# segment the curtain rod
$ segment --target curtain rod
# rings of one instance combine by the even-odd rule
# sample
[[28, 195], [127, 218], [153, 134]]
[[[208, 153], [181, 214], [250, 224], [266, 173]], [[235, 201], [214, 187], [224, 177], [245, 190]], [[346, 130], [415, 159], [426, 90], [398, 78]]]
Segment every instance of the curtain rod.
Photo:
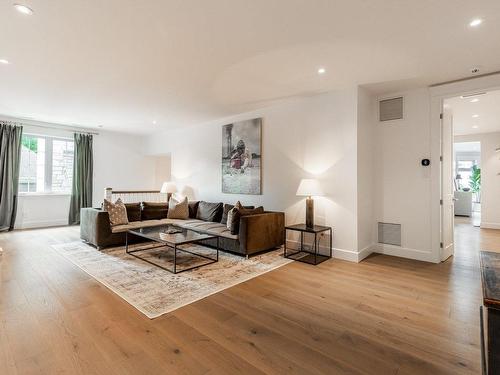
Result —
[[[94, 135], [99, 135], [99, 133], [88, 130], [84, 128], [73, 127], [64, 125], [60, 125], [56, 124], [52, 125], [48, 123], [40, 123], [34, 120], [29, 119], [25, 118], [12, 118], [2, 119], [0, 116], [0, 121], [10, 122], [15, 123], [19, 123], [24, 125], [38, 127], [43, 128], [60, 130], [64, 130], [82, 133]], [[32, 124], [31, 121], [35, 121]]]

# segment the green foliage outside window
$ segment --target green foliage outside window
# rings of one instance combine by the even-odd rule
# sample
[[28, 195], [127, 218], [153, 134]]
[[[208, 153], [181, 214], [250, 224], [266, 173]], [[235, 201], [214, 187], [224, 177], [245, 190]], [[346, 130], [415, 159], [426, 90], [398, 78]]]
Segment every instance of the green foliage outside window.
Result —
[[475, 164], [472, 168], [472, 173], [470, 177], [469, 178], [469, 185], [471, 189], [475, 196], [475, 202], [480, 203], [481, 201], [481, 169], [476, 165]]
[[480, 191], [481, 183], [481, 170], [477, 165], [473, 165], [472, 169], [472, 173], [469, 179], [469, 185], [472, 191], [472, 192], [477, 193]]
[[23, 136], [22, 139], [22, 146], [23, 146], [35, 153], [37, 153], [38, 149], [38, 143], [36, 138], [29, 137], [27, 136]]

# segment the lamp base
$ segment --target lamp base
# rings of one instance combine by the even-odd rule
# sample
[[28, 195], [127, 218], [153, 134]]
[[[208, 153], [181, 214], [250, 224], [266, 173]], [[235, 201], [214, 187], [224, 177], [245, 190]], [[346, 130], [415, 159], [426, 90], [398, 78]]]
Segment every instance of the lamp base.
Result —
[[309, 228], [313, 228], [314, 226], [314, 202], [312, 198], [310, 197], [309, 196], [306, 200], [306, 227]]

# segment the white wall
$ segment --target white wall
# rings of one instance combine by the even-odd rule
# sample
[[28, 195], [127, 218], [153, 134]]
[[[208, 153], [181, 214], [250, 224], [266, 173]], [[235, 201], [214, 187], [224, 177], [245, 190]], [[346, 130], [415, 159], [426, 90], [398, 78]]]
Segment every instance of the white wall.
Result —
[[157, 186], [155, 179], [156, 175], [156, 157], [152, 155], [145, 155], [143, 145], [143, 138], [136, 135], [123, 134], [112, 132], [99, 132], [99, 135], [94, 136], [93, 146], [94, 148], [94, 179], [93, 202], [94, 206], [99, 207], [104, 197], [104, 189], [110, 187], [116, 190], [145, 190], [160, 189], [161, 185]]
[[[144, 155], [144, 138], [136, 136], [112, 132], [99, 131], [99, 135], [95, 135], [93, 140], [94, 154], [94, 183], [93, 198], [94, 206], [100, 206], [103, 196], [104, 188], [108, 186], [117, 189], [160, 189], [155, 180], [157, 172], [157, 157]], [[20, 194], [19, 198], [15, 228], [19, 229], [62, 225], [66, 225], [68, 221], [70, 194], [38, 194], [24, 195]], [[0, 116], [4, 120], [19, 122], [23, 124], [23, 133], [64, 137], [72, 139], [74, 132], [66, 129], [62, 126]], [[39, 125], [57, 127], [53, 128], [40, 127]]]
[[160, 189], [163, 183], [171, 180], [171, 159], [170, 155], [161, 155], [154, 157], [155, 167], [155, 171], [154, 188]]
[[477, 141], [481, 142], [481, 227], [485, 228], [500, 229], [500, 201], [499, 197], [500, 187], [500, 153], [495, 150], [500, 147], [500, 131], [493, 133], [487, 133], [470, 135], [454, 136], [455, 142], [473, 142]]
[[[435, 86], [428, 89], [418, 89], [388, 94], [377, 99], [388, 98], [403, 95], [405, 99], [405, 118], [402, 120], [380, 123], [375, 119], [379, 111], [375, 107], [373, 111], [376, 125], [375, 178], [375, 221], [402, 223], [402, 247], [376, 245], [376, 252], [435, 262], [439, 262], [441, 257], [439, 247], [440, 237], [440, 208], [439, 201], [441, 197], [440, 167], [441, 143], [441, 124], [439, 116], [442, 110], [443, 101], [447, 98], [488, 90], [500, 88], [500, 74]], [[422, 158], [430, 158], [431, 166], [425, 168], [419, 165]], [[498, 206], [492, 205], [494, 211], [499, 212]], [[490, 163], [494, 163], [494, 157], [490, 157]], [[498, 220], [494, 217], [487, 220]]]
[[376, 126], [373, 115], [373, 107], [374, 99], [366, 89], [360, 88], [358, 90], [357, 117], [357, 186], [357, 210], [358, 244], [359, 260], [369, 255], [372, 251], [375, 243], [374, 230], [374, 200], [375, 196], [374, 185], [375, 172], [376, 166], [374, 161], [375, 151], [374, 139]]
[[402, 228], [402, 246], [377, 245], [377, 251], [382, 253], [429, 261], [433, 260], [430, 213], [431, 201], [431, 168], [439, 168], [439, 160], [431, 160], [431, 166], [425, 167], [421, 166], [421, 159], [427, 158], [431, 159], [430, 97], [428, 89], [419, 89], [411, 91], [391, 94], [377, 99], [404, 96], [404, 119], [382, 122], [378, 122], [378, 99], [374, 104], [373, 114], [375, 131], [375, 176], [374, 181], [375, 195], [374, 199], [375, 207], [374, 223], [381, 222], [401, 224]]
[[[245, 204], [263, 205], [265, 209], [285, 211], [288, 224], [305, 221], [305, 199], [294, 195], [301, 178], [314, 177], [319, 179], [325, 192], [325, 197], [315, 199], [316, 223], [334, 226], [334, 241], [335, 255], [346, 259], [357, 260], [357, 134], [356, 128], [357, 106], [357, 87], [347, 89], [301, 99], [294, 99], [284, 103], [202, 125], [174, 130], [151, 136], [146, 148], [151, 154], [171, 153], [172, 167], [172, 178], [180, 185], [187, 185], [194, 190], [190, 198], [211, 201], [234, 202], [239, 199]], [[221, 147], [222, 125], [235, 121], [263, 117], [262, 169], [263, 173], [262, 195], [230, 195], [221, 193]]]

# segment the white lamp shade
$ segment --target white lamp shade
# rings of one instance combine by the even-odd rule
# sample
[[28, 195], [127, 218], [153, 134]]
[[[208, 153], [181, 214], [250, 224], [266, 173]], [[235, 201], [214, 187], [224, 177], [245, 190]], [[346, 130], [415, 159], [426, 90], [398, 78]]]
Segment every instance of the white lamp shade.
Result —
[[318, 181], [314, 179], [302, 179], [297, 190], [296, 195], [299, 196], [322, 196], [323, 192], [320, 185]]
[[164, 182], [162, 185], [160, 192], [161, 193], [172, 193], [170, 194], [177, 192], [177, 188], [175, 184], [172, 182]]

